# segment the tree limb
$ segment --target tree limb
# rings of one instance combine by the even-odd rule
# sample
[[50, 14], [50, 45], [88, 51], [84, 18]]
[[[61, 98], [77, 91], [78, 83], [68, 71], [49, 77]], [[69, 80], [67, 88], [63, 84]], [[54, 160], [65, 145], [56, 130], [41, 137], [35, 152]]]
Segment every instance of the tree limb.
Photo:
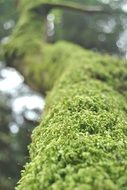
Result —
[[109, 14], [111, 15], [115, 13], [121, 13], [121, 11], [119, 10], [115, 11], [117, 10], [107, 9], [105, 9], [101, 6], [85, 6], [77, 5], [76, 3], [70, 4], [54, 3], [43, 3], [43, 4], [33, 8], [32, 11], [34, 11], [41, 15], [44, 15], [49, 13], [49, 11], [51, 11], [53, 9], [62, 9], [66, 10], [73, 11], [81, 13], [94, 14], [98, 14], [96, 13], [101, 14], [99, 13], [104, 14]]

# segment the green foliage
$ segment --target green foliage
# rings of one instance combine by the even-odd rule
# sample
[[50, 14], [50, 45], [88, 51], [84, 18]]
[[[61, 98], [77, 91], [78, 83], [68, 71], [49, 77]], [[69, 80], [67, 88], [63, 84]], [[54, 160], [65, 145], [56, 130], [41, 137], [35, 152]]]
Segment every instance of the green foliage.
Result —
[[[32, 137], [32, 143], [30, 146], [30, 162], [26, 164], [25, 169], [22, 173], [22, 177], [16, 189], [19, 190], [89, 190], [126, 190], [127, 184], [127, 172], [126, 168], [127, 164], [127, 107], [126, 103], [127, 93], [127, 84], [126, 82], [127, 74], [126, 70], [127, 62], [105, 55], [100, 55], [83, 49], [77, 46], [64, 42], [60, 42], [53, 45], [50, 45], [40, 41], [40, 28], [36, 28], [36, 23], [40, 26], [40, 20], [36, 19], [35, 15], [28, 11], [27, 7], [23, 12], [19, 24], [10, 42], [6, 47], [6, 54], [8, 61], [13, 60], [13, 65], [21, 71], [30, 85], [42, 92], [52, 89], [47, 96], [47, 101], [45, 111], [42, 122], [34, 131]], [[31, 8], [33, 1], [28, 1], [30, 3]], [[23, 1], [24, 5], [27, 1]], [[37, 32], [35, 36], [35, 31]], [[25, 44], [26, 39], [27, 43]]]

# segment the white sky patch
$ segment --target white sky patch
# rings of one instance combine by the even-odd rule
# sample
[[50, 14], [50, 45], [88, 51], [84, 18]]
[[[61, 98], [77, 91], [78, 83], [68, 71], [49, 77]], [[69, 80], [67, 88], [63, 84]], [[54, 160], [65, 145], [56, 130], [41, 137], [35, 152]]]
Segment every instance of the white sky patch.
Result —
[[0, 91], [5, 92], [10, 92], [10, 91], [15, 89], [16, 88], [21, 84], [23, 83], [24, 79], [17, 71], [14, 70], [16, 69], [10, 68], [5, 68], [7, 69], [3, 69], [1, 70], [1, 74], [0, 74], [2, 79], [0, 81]]
[[54, 34], [54, 27], [55, 29], [54, 22], [55, 16], [52, 14], [48, 14], [47, 19], [47, 32], [48, 36], [53, 36]]
[[19, 127], [14, 123], [13, 122], [10, 126], [10, 129], [11, 133], [16, 134], [19, 132]]
[[31, 120], [34, 121], [32, 120], [37, 121], [39, 118], [39, 113], [34, 112], [36, 111], [29, 110], [25, 113], [25, 117], [29, 120]]
[[7, 30], [8, 30], [14, 27], [15, 25], [15, 24], [14, 20], [10, 20], [6, 22], [3, 24], [4, 29]]
[[[43, 110], [45, 103], [42, 97], [40, 97], [36, 95], [26, 95], [28, 96], [23, 96], [18, 98], [13, 101], [12, 106], [14, 112], [18, 114], [19, 113], [21, 113], [25, 110], [32, 110], [36, 109]], [[29, 115], [31, 114], [30, 118], [31, 117], [33, 113], [28, 113], [30, 114]]]
[[127, 52], [127, 28], [123, 33], [122, 32], [119, 38], [119, 39], [116, 44], [117, 44], [117, 46], [121, 51], [126, 52]]
[[122, 5], [122, 10], [125, 12], [127, 12], [127, 3], [126, 3]]
[[107, 4], [111, 1], [109, 0], [100, 0], [100, 2]]
[[1, 44], [6, 44], [8, 42], [10, 37], [9, 36], [7, 36], [3, 38], [2, 37]]
[[107, 33], [112, 33], [116, 25], [116, 23], [114, 19], [110, 19], [105, 22], [103, 20], [99, 20], [97, 23], [97, 24], [103, 32], [109, 34]]

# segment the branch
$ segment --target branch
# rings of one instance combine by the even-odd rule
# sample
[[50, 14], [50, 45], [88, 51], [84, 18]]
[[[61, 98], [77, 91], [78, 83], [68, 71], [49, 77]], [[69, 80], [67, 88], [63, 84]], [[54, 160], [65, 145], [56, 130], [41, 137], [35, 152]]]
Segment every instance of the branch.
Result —
[[53, 9], [62, 9], [72, 11], [78, 12], [80, 13], [95, 14], [99, 13], [100, 15], [100, 13], [103, 14], [111, 14], [109, 15], [121, 13], [121, 11], [119, 10], [115, 11], [117, 10], [107, 9], [105, 9], [101, 6], [80, 6], [75, 3], [71, 4], [73, 5], [68, 4], [54, 3], [43, 3], [43, 4], [36, 7], [32, 8], [32, 11], [34, 11], [41, 15], [45, 15], [49, 13], [49, 11], [51, 11]]

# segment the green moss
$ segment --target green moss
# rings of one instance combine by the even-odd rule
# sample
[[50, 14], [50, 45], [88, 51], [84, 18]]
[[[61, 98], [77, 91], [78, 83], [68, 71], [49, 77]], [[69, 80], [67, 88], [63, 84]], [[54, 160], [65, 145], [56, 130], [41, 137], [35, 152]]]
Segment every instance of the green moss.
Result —
[[[70, 55], [64, 57], [63, 61], [66, 66], [60, 78], [55, 83], [54, 87], [47, 97], [47, 100], [44, 117], [39, 127], [34, 130], [32, 137], [33, 142], [30, 146], [30, 154], [31, 160], [29, 164], [27, 164], [23, 173], [17, 189], [37, 190], [48, 189], [60, 190], [64, 189], [71, 190], [75, 189], [80, 190], [125, 190], [127, 185], [127, 174], [126, 170], [127, 164], [127, 154], [126, 150], [127, 146], [127, 113], [126, 96], [119, 93], [116, 87], [117, 86], [117, 82], [122, 83], [125, 73], [124, 69], [127, 65], [126, 63], [108, 56], [101, 56], [91, 52], [85, 51], [78, 47], [63, 43], [59, 43], [54, 46], [52, 55], [49, 62], [53, 65], [53, 58], [58, 55], [56, 50], [57, 48], [62, 52], [60, 47], [73, 48], [74, 51], [70, 50]], [[61, 62], [56, 63], [62, 66]]]
[[[34, 7], [33, 1], [23, 1], [22, 8], [26, 4], [26, 9], [22, 13], [19, 23], [10, 41], [5, 47], [6, 57], [8, 61], [13, 60], [12, 64], [24, 75], [27, 82], [34, 88], [41, 92], [49, 91], [46, 102], [46, 106], [42, 121], [38, 127], [33, 131], [32, 140], [30, 147], [30, 162], [26, 164], [25, 169], [22, 173], [22, 177], [16, 189], [19, 190], [126, 190], [127, 184], [127, 105], [126, 101], [127, 97], [127, 70], [127, 62], [107, 55], [101, 55], [83, 49], [75, 45], [70, 44], [66, 42], [59, 42], [53, 45], [46, 44], [44, 41], [40, 42], [41, 32], [40, 28], [41, 24], [41, 19], [36, 19], [38, 16], [29, 12], [27, 5]], [[37, 1], [38, 4], [43, 1]]]

